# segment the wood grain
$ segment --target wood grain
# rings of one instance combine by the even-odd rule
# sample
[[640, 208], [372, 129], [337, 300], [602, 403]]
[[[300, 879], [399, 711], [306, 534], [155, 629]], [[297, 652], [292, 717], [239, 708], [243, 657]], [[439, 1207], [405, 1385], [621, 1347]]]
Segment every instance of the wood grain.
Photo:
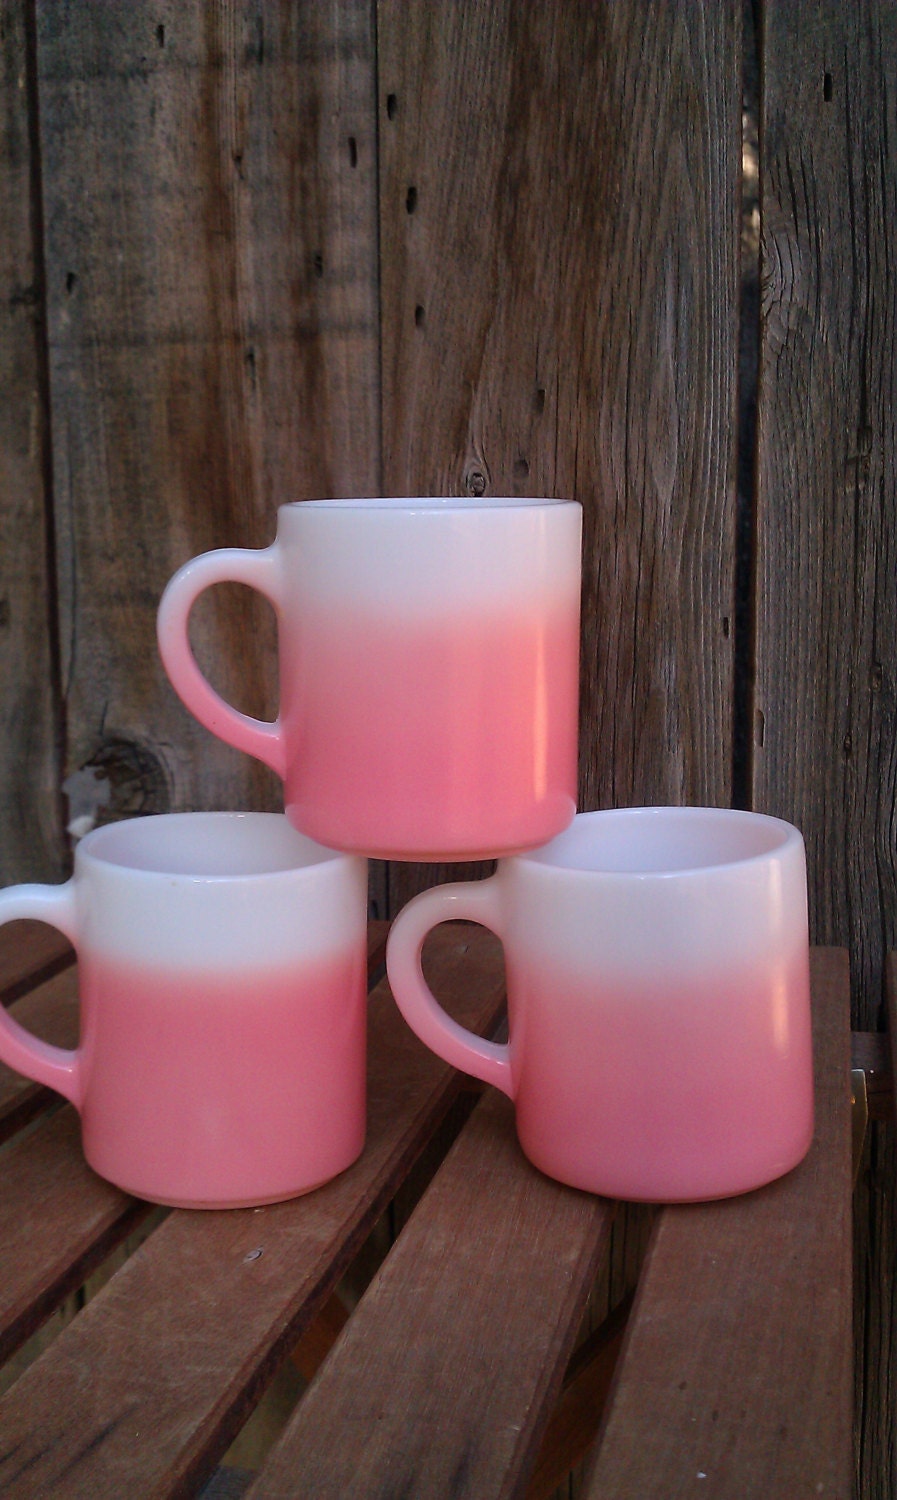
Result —
[[760, 1496], [767, 1500], [809, 1500], [820, 1495], [849, 1500], [853, 1492], [851, 1309], [851, 1214], [849, 972], [846, 953], [824, 949], [813, 954], [812, 982], [816, 1076], [817, 1128], [810, 1154], [794, 1172], [758, 1191], [726, 1202], [669, 1208], [661, 1214], [632, 1312], [607, 1420], [585, 1495], [620, 1500], [672, 1500], [705, 1492], [723, 1500]]
[[[112, 794], [101, 815], [179, 807], [282, 806], [281, 789], [269, 772], [197, 728], [165, 681], [155, 647], [155, 612], [162, 588], [175, 567], [209, 546], [266, 544], [273, 539], [277, 504], [311, 496], [376, 490], [379, 476], [373, 23], [369, 0], [327, 7], [284, 0], [226, 0], [211, 6], [100, 2], [38, 9], [42, 163], [46, 219], [56, 537], [68, 767], [94, 766]], [[200, 603], [194, 615], [196, 652], [220, 689], [247, 711], [272, 715], [277, 699], [272, 611], [235, 585]]]
[[67, 863], [58, 745], [60, 729], [57, 668], [52, 613], [54, 588], [52, 556], [48, 554], [49, 451], [40, 197], [40, 156], [37, 140], [37, 110], [31, 7], [25, 0], [0, 0], [0, 379], [0, 690], [0, 883], [58, 878]]
[[[888, 4], [793, 6], [785, 0], [768, 0], [763, 9], [762, 296], [758, 422], [756, 731], [754, 749], [754, 805], [796, 821], [807, 839], [813, 941], [847, 945], [852, 958], [855, 1026], [875, 1031], [880, 1024], [884, 952], [897, 941], [897, 855], [893, 835], [897, 786], [897, 514], [894, 503], [897, 445], [894, 357], [897, 295], [892, 249], [897, 207], [891, 116], [897, 89], [897, 11]], [[893, 1292], [896, 1154], [891, 1136], [874, 1131], [856, 1195], [857, 1328], [864, 1342], [857, 1352], [860, 1493], [874, 1500], [892, 1496], [897, 1485], [893, 1451], [896, 1325]]]
[[[517, 1146], [512, 1103], [502, 1095], [488, 1091], [368, 1291], [249, 1494], [256, 1500], [307, 1494], [317, 1498], [448, 1495], [475, 1500], [514, 1493], [531, 1468], [541, 1432], [556, 1396], [612, 1217], [613, 1206], [593, 1196], [562, 1187], [531, 1168]], [[524, 1316], [517, 1291], [526, 1288]]]
[[85, 1163], [80, 1148], [80, 1124], [76, 1110], [68, 1105], [54, 1114], [42, 1129], [13, 1144], [3, 1157], [3, 1192], [0, 1196], [0, 1359], [4, 1359], [42, 1324], [68, 1293], [78, 1288], [109, 1251], [132, 1231], [149, 1211], [149, 1205], [136, 1201], [96, 1176]]
[[0, 926], [0, 1003], [9, 1004], [74, 962], [74, 950], [66, 937], [55, 928], [34, 920], [22, 920]]
[[[448, 1107], [456, 1085], [454, 1072], [423, 1048], [400, 1017], [383, 982], [370, 998], [368, 1137], [365, 1153], [349, 1171], [309, 1196], [256, 1211], [172, 1213], [0, 1402], [0, 1488], [8, 1497], [36, 1495], [194, 1493], [246, 1418], [276, 1367], [311, 1320]], [[460, 1023], [477, 1030], [494, 1027], [503, 998], [503, 966], [498, 942], [476, 929], [453, 925], [432, 935], [428, 970], [437, 993]], [[470, 995], [470, 977], [478, 973], [477, 995]]]
[[897, 1076], [897, 953], [892, 951], [887, 954], [886, 969], [886, 996], [888, 1023], [888, 1038], [892, 1084], [891, 1097], [892, 1120], [897, 1124], [897, 1091], [894, 1087], [894, 1080]]
[[[734, 449], [740, 153], [739, 5], [595, 5], [583, 0], [545, 7], [471, 0], [423, 5], [382, 0], [379, 9], [384, 485], [389, 493], [480, 493], [570, 496], [585, 508], [580, 806], [644, 801], [730, 801], [734, 547]], [[401, 868], [392, 873], [394, 910], [414, 890], [450, 871]]]
[[[13, 1005], [13, 1015], [20, 1025], [54, 1045], [69, 1048], [77, 1047], [79, 1034], [77, 970], [69, 965], [64, 971], [37, 987]], [[52, 1091], [31, 1081], [0, 1062], [0, 1141], [7, 1139], [57, 1097]]]

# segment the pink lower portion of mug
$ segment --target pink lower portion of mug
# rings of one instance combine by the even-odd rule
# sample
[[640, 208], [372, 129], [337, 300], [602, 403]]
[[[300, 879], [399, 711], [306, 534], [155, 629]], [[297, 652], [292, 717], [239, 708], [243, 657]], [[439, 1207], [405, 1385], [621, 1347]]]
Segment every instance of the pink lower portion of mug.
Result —
[[[309, 1191], [347, 1168], [361, 1152], [365, 1134], [365, 953], [361, 950], [322, 961], [280, 969], [261, 967], [249, 976], [215, 971], [183, 976], [86, 955], [80, 961], [86, 1091], [82, 1122], [85, 1157], [98, 1174], [136, 1196], [178, 1207], [222, 1208], [275, 1202]], [[91, 1028], [90, 1013], [98, 1003], [103, 1009], [102, 1027]]]
[[283, 661], [283, 712], [290, 755], [285, 788], [286, 812], [294, 826], [332, 848], [397, 859], [476, 859], [513, 853], [540, 845], [568, 826], [576, 809], [579, 629], [578, 598], [553, 610], [429, 622], [345, 617], [338, 625], [329, 617], [316, 632], [313, 619], [303, 619], [301, 659]]
[[807, 956], [798, 952], [790, 961], [773, 959], [732, 976], [671, 975], [664, 982], [613, 989], [596, 976], [588, 981], [553, 967], [550, 973], [508, 971], [518, 1137], [528, 1158], [545, 1173], [572, 1186], [615, 1198], [660, 1202], [708, 1200], [743, 1193], [775, 1179], [796, 1166], [810, 1147], [813, 1131], [813, 1084]]

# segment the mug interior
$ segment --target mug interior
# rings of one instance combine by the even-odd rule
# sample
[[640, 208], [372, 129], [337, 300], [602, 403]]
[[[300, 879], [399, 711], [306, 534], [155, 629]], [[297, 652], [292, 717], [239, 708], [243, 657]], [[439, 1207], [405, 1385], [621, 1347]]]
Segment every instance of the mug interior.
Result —
[[794, 828], [780, 820], [760, 814], [726, 809], [683, 807], [648, 807], [579, 814], [568, 829], [542, 848], [522, 857], [542, 864], [575, 870], [613, 874], [672, 874], [737, 864], [774, 854], [799, 835]]
[[295, 830], [282, 813], [198, 812], [139, 817], [104, 826], [86, 836], [78, 851], [107, 865], [165, 875], [182, 875], [200, 878], [237, 878], [278, 873], [315, 865], [342, 857]]

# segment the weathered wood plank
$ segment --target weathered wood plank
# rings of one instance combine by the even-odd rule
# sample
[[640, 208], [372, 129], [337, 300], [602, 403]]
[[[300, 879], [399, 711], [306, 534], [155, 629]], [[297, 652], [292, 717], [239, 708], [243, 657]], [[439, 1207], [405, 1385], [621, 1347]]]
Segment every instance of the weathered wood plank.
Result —
[[[384, 483], [388, 493], [548, 494], [578, 498], [585, 508], [580, 806], [640, 801], [729, 801], [731, 770], [740, 137], [739, 4], [595, 6], [588, 0], [545, 6], [470, 0], [414, 5], [382, 0], [379, 9]], [[393, 906], [446, 871], [404, 866], [392, 873]]]
[[3, 1188], [0, 1198], [0, 1361], [6, 1357], [37, 1329], [70, 1292], [77, 1289], [114, 1246], [127, 1237], [151, 1207], [132, 1198], [100, 1179], [86, 1164], [80, 1150], [80, 1124], [76, 1110], [66, 1105], [38, 1130], [10, 1146], [0, 1160]]
[[[897, 422], [895, 347], [897, 292], [893, 248], [897, 208], [893, 113], [897, 89], [897, 9], [889, 3], [794, 5], [785, 0], [767, 0], [763, 7], [762, 290], [758, 423], [756, 732], [754, 747], [754, 806], [789, 817], [803, 829], [808, 848], [813, 941], [848, 945], [855, 988], [853, 1024], [872, 1031], [879, 1026], [885, 948], [897, 942], [897, 855], [893, 834], [897, 791]], [[893, 1440], [896, 1336], [893, 1293], [896, 1156], [892, 1139], [879, 1132], [865, 1160], [856, 1195], [857, 1292], [864, 1346], [857, 1351], [860, 1492], [874, 1500], [892, 1496], [897, 1485]]]
[[23, 0], [0, 0], [0, 369], [0, 646], [0, 884], [59, 877], [67, 860], [58, 748], [58, 674], [53, 633], [53, 566], [47, 543], [49, 448], [38, 148], [31, 6]]
[[[192, 1493], [226, 1448], [281, 1359], [295, 1344], [441, 1118], [456, 1086], [455, 1075], [418, 1042], [397, 1011], [383, 981], [371, 998], [368, 1141], [361, 1159], [339, 1178], [305, 1198], [259, 1210], [172, 1213], [49, 1349], [0, 1401], [0, 1488], [10, 1497], [50, 1492], [54, 1495]], [[436, 991], [463, 1025], [490, 1030], [499, 1014], [504, 989], [500, 945], [479, 930], [455, 925], [442, 928], [430, 938], [429, 974]], [[479, 972], [478, 996], [468, 993], [472, 964]]]
[[[77, 974], [75, 967], [69, 966], [61, 973], [38, 987], [15, 1003], [13, 1010], [15, 1018], [20, 1024], [54, 1045], [71, 1048], [77, 1045], [79, 1033]], [[56, 1096], [49, 1090], [30, 1081], [0, 1062], [0, 1141], [7, 1139], [44, 1108]]]
[[[29, 972], [36, 985], [14, 1004], [15, 1019], [24, 1027], [57, 1046], [72, 1048], [79, 1044], [78, 973], [72, 966], [73, 951], [54, 929], [35, 923], [22, 925], [26, 930], [19, 948], [8, 953], [8, 973], [14, 978], [12, 992], [28, 982]], [[0, 1143], [12, 1135], [54, 1098], [53, 1092], [31, 1082], [0, 1062]], [[368, 974], [371, 981], [383, 965], [389, 924], [383, 920], [368, 923]], [[38, 983], [46, 971], [52, 971], [58, 961], [65, 964], [63, 971], [46, 982]], [[59, 944], [44, 941], [44, 933], [59, 938]]]
[[757, 1192], [724, 1202], [666, 1209], [660, 1217], [630, 1319], [619, 1372], [586, 1495], [624, 1500], [667, 1500], [694, 1495], [705, 1478], [707, 1493], [724, 1500], [763, 1495], [764, 1500], [812, 1500], [821, 1495], [847, 1500], [853, 1492], [849, 971], [846, 953], [823, 949], [812, 954], [817, 1126], [812, 1152], [796, 1170]]
[[65, 968], [74, 962], [74, 952], [71, 945], [61, 932], [47, 924], [31, 920], [24, 920], [0, 926], [0, 1003], [9, 1004]]
[[[257, 1500], [306, 1494], [321, 1498], [446, 1495], [474, 1500], [511, 1494], [529, 1473], [581, 1319], [614, 1208], [607, 1201], [565, 1188], [530, 1168], [517, 1145], [511, 1101], [491, 1090], [479, 1105], [354, 1314], [328, 1362], [305, 1397], [250, 1493]], [[527, 1288], [524, 1316], [515, 1288]]]
[[[165, 681], [155, 647], [154, 618], [160, 592], [175, 567], [208, 546], [265, 544], [273, 539], [276, 506], [290, 499], [379, 488], [373, 8], [371, 0], [329, 6], [273, 0], [227, 0], [213, 6], [103, 1], [38, 9], [42, 160], [47, 229], [48, 300], [62, 668], [67, 714], [69, 767], [95, 766], [114, 813], [163, 807], [282, 806], [280, 787], [266, 769], [224, 747], [194, 724]], [[276, 697], [271, 611], [234, 585], [201, 602], [196, 611], [196, 649], [220, 688], [249, 711], [273, 713]]]

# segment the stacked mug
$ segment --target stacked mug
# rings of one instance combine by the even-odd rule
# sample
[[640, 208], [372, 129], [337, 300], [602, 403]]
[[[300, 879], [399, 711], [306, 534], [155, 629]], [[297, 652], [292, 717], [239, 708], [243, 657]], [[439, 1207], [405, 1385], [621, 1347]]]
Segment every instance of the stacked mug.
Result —
[[[351, 1165], [364, 1145], [367, 857], [439, 862], [498, 858], [493, 877], [429, 889], [406, 905], [391, 929], [386, 960], [394, 997], [410, 1025], [436, 1053], [513, 1097], [521, 1147], [538, 1168], [573, 1186], [626, 1199], [697, 1200], [744, 1192], [789, 1171], [808, 1150], [813, 1127], [806, 872], [799, 832], [775, 818], [715, 808], [640, 808], [576, 814], [582, 507], [566, 500], [423, 498], [299, 502], [280, 507], [276, 540], [265, 550], [221, 549], [191, 560], [172, 578], [159, 605], [158, 644], [172, 685], [198, 720], [221, 739], [269, 764], [283, 780], [285, 814], [183, 813], [101, 826], [77, 844], [73, 878], [60, 887], [19, 886], [0, 893], [0, 922], [31, 916], [54, 923], [74, 942], [80, 962], [81, 1042], [72, 1052], [36, 1040], [0, 1009], [0, 1058], [67, 1097], [80, 1109], [85, 1156], [97, 1172], [135, 1195], [181, 1207], [230, 1207], [278, 1201], [311, 1190]], [[236, 580], [264, 593], [277, 613], [281, 713], [269, 724], [235, 711], [203, 678], [187, 641], [190, 609], [203, 589]], [[505, 945], [510, 1039], [502, 1045], [470, 1035], [442, 1011], [423, 979], [420, 952], [432, 926], [461, 916], [491, 926]]]

